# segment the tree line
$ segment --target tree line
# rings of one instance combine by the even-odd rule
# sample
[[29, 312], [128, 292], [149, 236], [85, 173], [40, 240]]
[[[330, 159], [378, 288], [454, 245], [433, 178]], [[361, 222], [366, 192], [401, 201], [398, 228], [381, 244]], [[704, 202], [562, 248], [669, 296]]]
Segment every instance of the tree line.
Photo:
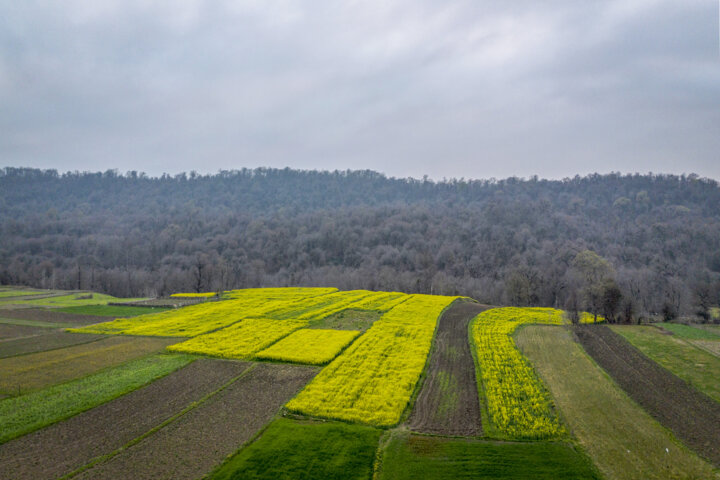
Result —
[[528, 179], [442, 180], [390, 178], [373, 171], [303, 171], [287, 169], [245, 169], [202, 176], [196, 173], [152, 177], [136, 172], [71, 172], [7, 167], [0, 170], [0, 283], [50, 288], [95, 290], [119, 296], [160, 296], [179, 291], [204, 291], [263, 286], [329, 286], [426, 293], [467, 295], [489, 304], [545, 306], [591, 311], [614, 321], [632, 321], [657, 315], [669, 319], [690, 315], [709, 320], [711, 307], [720, 303], [720, 189], [717, 182], [694, 175], [618, 174], [578, 176], [561, 180]]

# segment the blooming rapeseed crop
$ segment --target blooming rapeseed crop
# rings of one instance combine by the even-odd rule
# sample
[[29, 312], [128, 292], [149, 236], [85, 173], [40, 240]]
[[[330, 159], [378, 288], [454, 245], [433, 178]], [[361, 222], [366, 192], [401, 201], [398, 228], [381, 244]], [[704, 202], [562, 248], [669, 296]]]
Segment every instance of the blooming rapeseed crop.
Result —
[[300, 329], [255, 355], [261, 359], [285, 361], [319, 365], [327, 363], [337, 356], [340, 351], [353, 341], [361, 332], [352, 330], [308, 329]]

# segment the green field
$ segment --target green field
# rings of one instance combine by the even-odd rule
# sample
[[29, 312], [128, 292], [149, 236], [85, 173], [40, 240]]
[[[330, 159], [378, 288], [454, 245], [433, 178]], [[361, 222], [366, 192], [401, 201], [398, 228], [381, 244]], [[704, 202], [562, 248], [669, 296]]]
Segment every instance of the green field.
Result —
[[717, 477], [711, 466], [678, 442], [669, 432], [633, 401], [598, 367], [572, 338], [569, 331], [562, 327], [544, 326], [528, 326], [520, 331], [516, 339], [519, 347], [530, 359], [552, 394], [562, 417], [573, 434], [588, 453], [605, 478], [612, 480], [712, 479]]
[[376, 321], [382, 316], [382, 312], [377, 311], [348, 309], [334, 314], [317, 321], [312, 322], [308, 328], [327, 329], [352, 330], [366, 331]]
[[716, 333], [710, 330], [682, 324], [670, 323], [660, 323], [659, 325], [665, 330], [669, 331], [682, 338], [692, 340], [715, 340], [720, 341], [720, 333]]
[[11, 289], [5, 290], [0, 291], [0, 299], [4, 298], [13, 297], [23, 296], [40, 295], [50, 293], [45, 291], [29, 290], [22, 290]]
[[54, 296], [44, 298], [23, 300], [17, 300], [7, 299], [0, 301], [0, 304], [26, 305], [35, 306], [60, 307], [68, 307], [94, 305], [105, 305], [111, 302], [129, 302], [145, 300], [144, 298], [134, 298], [122, 299], [103, 294], [88, 292], [81, 292], [66, 295]]
[[367, 479], [371, 476], [375, 452], [381, 431], [375, 428], [335, 422], [304, 422], [280, 418], [271, 423], [258, 439], [235, 455], [209, 478], [216, 480], [265, 479], [339, 480]]
[[531, 442], [517, 443], [448, 438], [414, 435], [403, 432], [391, 432], [384, 448], [379, 478], [388, 480], [419, 479], [435, 480], [476, 479], [540, 479], [600, 479], [588, 458], [569, 445], [560, 443], [544, 442]]
[[86, 315], [114, 317], [118, 318], [129, 317], [165, 311], [171, 309], [163, 307], [144, 307], [130, 306], [108, 305], [83, 305], [81, 306], [75, 306], [59, 308], [58, 311], [71, 314]]
[[710, 396], [720, 402], [720, 358], [707, 352], [676, 336], [665, 335], [659, 330], [653, 327], [635, 326], [636, 327], [612, 326], [613, 330], [621, 335], [647, 356], [677, 376], [693, 385], [694, 387]]
[[64, 419], [136, 389], [180, 368], [194, 360], [192, 356], [160, 354], [132, 361], [80, 379], [17, 397], [0, 400], [0, 444], [19, 436]]

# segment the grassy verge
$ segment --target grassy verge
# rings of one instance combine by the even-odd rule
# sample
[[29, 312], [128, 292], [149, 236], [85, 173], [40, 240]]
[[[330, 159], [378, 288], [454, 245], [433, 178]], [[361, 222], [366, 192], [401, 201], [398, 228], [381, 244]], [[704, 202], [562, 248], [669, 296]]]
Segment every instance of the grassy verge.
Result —
[[105, 370], [87, 377], [21, 396], [0, 401], [0, 443], [30, 432], [77, 414], [145, 385], [182, 367], [191, 362], [194, 358], [189, 356], [160, 354], [132, 361], [117, 367]]
[[372, 472], [372, 466], [376, 447], [382, 431], [369, 427], [333, 422], [303, 422], [283, 418], [279, 418], [272, 422], [257, 440], [241, 450], [209, 477], [214, 480], [249, 479], [301, 479], [305, 480], [314, 479], [330, 480], [335, 479], [368, 479]]
[[595, 479], [599, 478], [592, 465], [586, 457], [567, 444], [546, 442], [518, 443], [487, 441], [414, 435], [406, 432], [396, 431], [385, 445], [377, 478], [397, 480], [422, 478], [427, 480], [456, 479], [555, 479]]
[[693, 386], [716, 400], [720, 402], [720, 358], [713, 355], [675, 336], [666, 335], [654, 327], [634, 326], [612, 326], [613, 330], [621, 335], [648, 357]]
[[668, 331], [682, 338], [692, 340], [720, 340], [720, 334], [713, 331], [682, 324], [668, 323], [660, 323], [659, 326]]
[[546, 326], [528, 326], [520, 331], [516, 339], [519, 347], [530, 358], [539, 374], [550, 390], [565, 422], [605, 477], [610, 480], [653, 479], [712, 479], [717, 477], [711, 466], [678, 442], [672, 435], [616, 386], [607, 374], [590, 359], [565, 328]]
[[34, 299], [22, 300], [15, 300], [9, 299], [4, 303], [22, 305], [46, 306], [51, 307], [65, 307], [95, 305], [105, 305], [110, 302], [127, 302], [144, 300], [144, 298], [125, 299], [121, 299], [108, 295], [89, 292], [87, 293], [76, 293], [65, 295]]
[[145, 307], [129, 306], [107, 305], [84, 305], [82, 306], [76, 306], [59, 308], [58, 311], [71, 314], [86, 315], [114, 317], [118, 318], [123, 317], [132, 317], [145, 314], [162, 312], [170, 309], [163, 307]]

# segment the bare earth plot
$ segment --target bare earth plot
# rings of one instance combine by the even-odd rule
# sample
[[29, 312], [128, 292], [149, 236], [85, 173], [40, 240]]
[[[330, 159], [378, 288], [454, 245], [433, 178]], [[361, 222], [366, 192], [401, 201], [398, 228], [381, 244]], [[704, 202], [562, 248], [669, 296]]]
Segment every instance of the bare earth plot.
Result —
[[52, 333], [26, 338], [14, 339], [3, 342], [0, 342], [0, 358], [5, 358], [14, 356], [53, 350], [70, 346], [88, 343], [105, 338], [105, 335], [85, 334], [73, 334], [61, 331], [52, 331]]
[[50, 309], [28, 308], [20, 308], [18, 309], [4, 309], [0, 310], [0, 317], [25, 320], [54, 323], [65, 325], [82, 326], [113, 320], [115, 317], [107, 317], [88, 315], [71, 314]]
[[0, 394], [17, 394], [57, 384], [87, 375], [112, 366], [162, 350], [168, 345], [179, 342], [177, 338], [170, 339], [166, 338], [125, 337], [115, 336], [93, 342], [45, 352], [0, 359]]
[[595, 360], [627, 393], [663, 425], [670, 429], [688, 446], [720, 467], [720, 403], [699, 392], [642, 354], [619, 335], [606, 326], [587, 326], [574, 329], [583, 347]]
[[409, 427], [415, 431], [426, 433], [467, 436], [482, 435], [482, 428], [474, 361], [470, 350], [468, 324], [476, 315], [491, 307], [467, 301], [457, 301], [444, 312], [439, 321], [426, 379], [419, 394], [408, 422]]
[[678, 441], [640, 406], [629, 398], [583, 350], [573, 339], [570, 331], [563, 327], [531, 325], [520, 330], [515, 338], [518, 346], [531, 361], [540, 376], [551, 392], [562, 417], [571, 432], [592, 458], [595, 464], [607, 480], [720, 479], [720, 474], [714, 472], [711, 465]]
[[0, 478], [14, 479], [27, 478], [38, 480], [59, 478], [85, 465], [95, 458], [115, 451], [180, 412], [190, 404], [217, 390], [247, 369], [250, 364], [218, 360], [201, 359], [142, 388], [61, 422], [16, 439], [0, 446]]
[[20, 338], [30, 337], [42, 334], [49, 332], [47, 328], [34, 326], [6, 324], [0, 323], [0, 344], [3, 342]]
[[132, 480], [170, 478], [177, 480], [198, 478], [207, 473], [254, 436], [276, 413], [279, 409], [317, 373], [317, 368], [300, 366], [273, 364], [258, 364], [245, 375], [197, 407], [138, 443], [75, 477], [79, 479], [93, 479]]

